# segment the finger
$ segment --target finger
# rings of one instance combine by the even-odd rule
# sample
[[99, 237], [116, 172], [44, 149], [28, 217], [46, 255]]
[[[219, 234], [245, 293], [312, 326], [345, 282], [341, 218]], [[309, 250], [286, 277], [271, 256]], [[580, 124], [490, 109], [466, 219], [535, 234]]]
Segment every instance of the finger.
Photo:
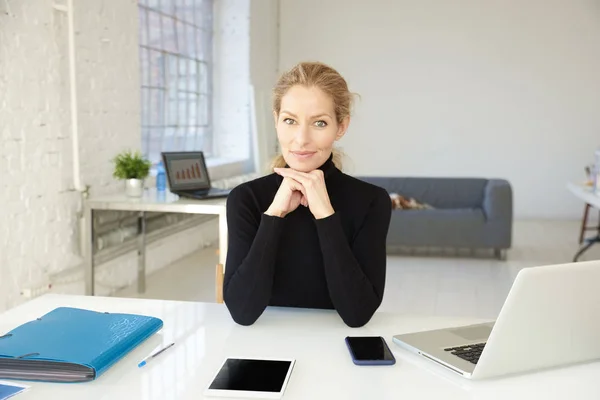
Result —
[[288, 187], [292, 190], [296, 190], [300, 192], [305, 196], [306, 196], [306, 192], [304, 186], [298, 181], [292, 178], [288, 177], [286, 177]]
[[324, 175], [323, 171], [319, 169], [315, 169], [309, 173], [309, 175], [314, 176], [318, 178], [323, 178], [324, 176]]
[[308, 202], [306, 198], [306, 197], [303, 196], [303, 197], [301, 201], [302, 205], [306, 207], [308, 207]]
[[303, 197], [307, 200], [307, 194], [306, 189], [302, 184], [298, 184], [298, 186], [297, 190], [298, 190], [302, 193]]
[[299, 182], [303, 185], [307, 186], [311, 185], [313, 181], [316, 177], [312, 175], [305, 173], [293, 170], [289, 168], [275, 168], [274, 171], [282, 176], [291, 178]]

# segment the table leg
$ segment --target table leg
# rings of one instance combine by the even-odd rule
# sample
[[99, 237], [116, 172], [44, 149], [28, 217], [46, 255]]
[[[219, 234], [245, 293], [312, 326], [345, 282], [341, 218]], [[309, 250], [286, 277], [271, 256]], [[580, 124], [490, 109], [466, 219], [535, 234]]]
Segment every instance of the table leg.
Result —
[[224, 213], [219, 214], [219, 263], [224, 266], [222, 267], [226, 269], [226, 260], [228, 244], [228, 230], [225, 211]]
[[83, 215], [84, 221], [84, 226], [82, 234], [84, 237], [83, 243], [84, 243], [85, 267], [84, 271], [85, 291], [85, 295], [92, 296], [94, 295], [94, 250], [93, 211], [89, 206], [84, 206], [84, 211]]
[[145, 255], [146, 251], [145, 247], [146, 237], [146, 228], [145, 211], [140, 211], [138, 218], [138, 237], [137, 241], [138, 247], [138, 276], [137, 280], [138, 286], [138, 293], [144, 293], [146, 289], [146, 274]]
[[600, 233], [598, 236], [588, 239], [584, 240], [587, 242], [583, 247], [581, 247], [574, 257], [573, 262], [577, 262], [580, 256], [582, 255], [590, 248], [596, 243], [600, 243]]
[[584, 209], [584, 215], [583, 215], [581, 227], [579, 239], [579, 244], [582, 244], [584, 241], [584, 237], [587, 225], [588, 216], [590, 207], [590, 205], [586, 203]]

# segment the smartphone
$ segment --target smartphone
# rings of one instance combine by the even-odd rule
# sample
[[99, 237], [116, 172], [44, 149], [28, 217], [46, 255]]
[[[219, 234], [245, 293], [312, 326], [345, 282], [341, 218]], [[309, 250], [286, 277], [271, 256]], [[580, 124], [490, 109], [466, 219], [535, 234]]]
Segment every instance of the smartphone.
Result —
[[345, 340], [354, 364], [359, 365], [394, 365], [396, 360], [383, 337], [379, 336], [363, 336], [361, 337], [346, 337]]

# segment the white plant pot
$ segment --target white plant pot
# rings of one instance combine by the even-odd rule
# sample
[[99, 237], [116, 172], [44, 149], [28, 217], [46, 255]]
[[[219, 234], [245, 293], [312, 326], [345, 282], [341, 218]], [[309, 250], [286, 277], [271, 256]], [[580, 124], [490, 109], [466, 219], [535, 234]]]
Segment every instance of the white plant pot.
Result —
[[144, 181], [139, 179], [129, 179], [125, 181], [125, 191], [127, 196], [132, 197], [141, 197], [143, 194], [144, 185]]

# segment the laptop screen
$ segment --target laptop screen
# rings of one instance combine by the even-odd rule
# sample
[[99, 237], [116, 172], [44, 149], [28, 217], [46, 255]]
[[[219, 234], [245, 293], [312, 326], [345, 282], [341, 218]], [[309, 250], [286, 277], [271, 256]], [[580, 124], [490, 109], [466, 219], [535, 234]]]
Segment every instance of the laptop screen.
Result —
[[195, 152], [162, 152], [164, 166], [171, 190], [189, 190], [210, 189], [210, 180], [205, 163], [204, 157], [202, 152], [197, 151]]

